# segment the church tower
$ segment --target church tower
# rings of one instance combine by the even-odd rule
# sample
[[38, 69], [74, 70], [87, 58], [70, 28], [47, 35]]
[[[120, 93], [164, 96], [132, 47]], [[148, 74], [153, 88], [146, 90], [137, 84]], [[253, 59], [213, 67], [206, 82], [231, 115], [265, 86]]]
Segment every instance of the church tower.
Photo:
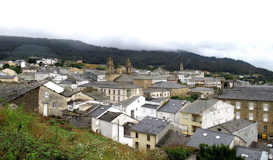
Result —
[[183, 65], [183, 63], [181, 61], [180, 67], [180, 71], [183, 71], [184, 70]]
[[132, 74], [132, 69], [131, 62], [128, 57], [128, 60], [126, 62], [126, 73], [129, 74], [127, 75]]
[[107, 74], [111, 74], [114, 73], [114, 67], [112, 58], [109, 56], [108, 60], [107, 58], [107, 63], [106, 68]]

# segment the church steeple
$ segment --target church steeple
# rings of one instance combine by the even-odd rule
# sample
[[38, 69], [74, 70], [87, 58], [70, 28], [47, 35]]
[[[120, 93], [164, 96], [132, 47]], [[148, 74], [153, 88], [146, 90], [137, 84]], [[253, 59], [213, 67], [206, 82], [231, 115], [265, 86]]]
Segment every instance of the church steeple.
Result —
[[108, 60], [107, 58], [107, 62], [106, 69], [108, 74], [114, 73], [114, 67], [112, 58], [109, 56]]
[[183, 65], [183, 63], [181, 61], [180, 67], [180, 71], [183, 71], [184, 70]]
[[132, 74], [132, 69], [131, 62], [128, 57], [128, 60], [126, 62], [126, 73], [129, 74], [127, 75]]

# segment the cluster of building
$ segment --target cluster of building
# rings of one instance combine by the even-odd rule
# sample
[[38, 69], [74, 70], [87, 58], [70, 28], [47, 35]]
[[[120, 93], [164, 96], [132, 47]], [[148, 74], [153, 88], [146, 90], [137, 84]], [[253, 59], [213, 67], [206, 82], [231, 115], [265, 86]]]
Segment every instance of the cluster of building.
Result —
[[[18, 79], [10, 83], [0, 83], [1, 90], [0, 97], [8, 101], [10, 106], [15, 108], [25, 102], [24, 110], [28, 112], [35, 112], [47, 116], [56, 116], [61, 117], [77, 127], [90, 127], [93, 131], [135, 148], [146, 149], [152, 149], [174, 144], [198, 148], [200, 143], [205, 143], [209, 145], [218, 144], [223, 144], [236, 149], [238, 154], [246, 158], [259, 159], [268, 156], [267, 147], [262, 144], [257, 145], [258, 137], [262, 135], [270, 139], [273, 135], [272, 115], [273, 95], [273, 86], [262, 86], [242, 85], [225, 91], [220, 95], [215, 95], [215, 89], [223, 89], [224, 85], [232, 86], [235, 82], [228, 82], [219, 78], [204, 77], [204, 72], [196, 70], [184, 70], [181, 62], [180, 71], [172, 73], [160, 68], [153, 71], [134, 70], [128, 58], [125, 67], [121, 66], [114, 67], [113, 60], [109, 58], [106, 65], [106, 72], [92, 69], [62, 68], [47, 66], [37, 68], [33, 67], [26, 67], [22, 69], [23, 73], [17, 75], [9, 69], [5, 69], [0, 72], [0, 76], [8, 74], [16, 75]], [[170, 99], [174, 96], [181, 97], [188, 97], [194, 93], [201, 96], [193, 102], [177, 99]]]

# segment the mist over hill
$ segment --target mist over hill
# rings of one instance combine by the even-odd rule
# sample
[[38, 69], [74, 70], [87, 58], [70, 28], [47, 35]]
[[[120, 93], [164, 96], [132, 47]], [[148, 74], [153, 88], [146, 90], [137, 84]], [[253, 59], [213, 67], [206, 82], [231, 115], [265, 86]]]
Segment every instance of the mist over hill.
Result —
[[110, 55], [113, 61], [121, 64], [125, 64], [127, 59], [130, 59], [134, 67], [139, 66], [145, 68], [149, 65], [158, 66], [170, 70], [179, 70], [180, 64], [182, 62], [185, 69], [196, 69], [213, 72], [229, 72], [235, 74], [261, 74], [267, 77], [273, 77], [273, 73], [272, 72], [262, 68], [257, 68], [252, 65], [241, 60], [235, 60], [227, 58], [206, 57], [182, 50], [172, 51], [148, 51], [122, 50], [115, 48], [103, 47], [87, 44], [80, 41], [72, 40], [55, 39], [37, 38], [22, 37], [0, 36], [0, 60], [12, 60], [20, 58], [27, 58], [31, 56], [55, 57], [58, 58], [75, 61], [80, 59], [88, 62], [98, 64], [105, 64]]

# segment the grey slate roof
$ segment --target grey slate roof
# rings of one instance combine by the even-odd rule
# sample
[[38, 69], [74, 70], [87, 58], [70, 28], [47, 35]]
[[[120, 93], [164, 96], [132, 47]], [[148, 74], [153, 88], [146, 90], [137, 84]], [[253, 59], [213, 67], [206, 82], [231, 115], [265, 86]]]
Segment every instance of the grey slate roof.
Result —
[[181, 112], [196, 114], [198, 114], [198, 115], [205, 111], [206, 110], [219, 101], [219, 100], [214, 99], [206, 100], [202, 100], [198, 99], [188, 106], [182, 109]]
[[102, 93], [98, 92], [83, 92], [84, 94], [95, 99], [96, 100], [101, 100], [108, 99], [110, 98]]
[[247, 157], [242, 157], [246, 160], [260, 160], [262, 155], [262, 151], [261, 151], [254, 149], [245, 147], [237, 146], [236, 147], [236, 155], [238, 156], [242, 156], [242, 154], [247, 155], [249, 156]]
[[155, 99], [149, 99], [149, 101], [154, 102], [156, 102], [160, 103], [168, 98], [157, 98]]
[[169, 124], [166, 120], [152, 117], [151, 117], [148, 116], [143, 119], [137, 124], [132, 127], [131, 130], [132, 131], [144, 133], [153, 135], [157, 135]]
[[191, 136], [184, 134], [180, 132], [177, 132], [173, 130], [169, 130], [161, 139], [156, 145], [156, 147], [162, 147], [170, 145], [181, 145], [185, 146], [191, 139]]
[[156, 109], [160, 106], [159, 105], [145, 104], [140, 107], [142, 107], [154, 109]]
[[167, 82], [169, 81], [165, 82], [158, 82], [149, 87], [150, 88], [161, 88], [168, 89], [183, 88], [189, 88], [187, 86], [178, 84], [177, 83]]
[[144, 79], [159, 80], [167, 80], [167, 78], [166, 77], [158, 76], [159, 75], [155, 76], [141, 75], [123, 75], [119, 77], [114, 81], [117, 82], [124, 82], [133, 83], [134, 79]]
[[133, 97], [132, 97], [123, 101], [122, 101], [118, 103], [122, 105], [123, 108], [124, 106], [126, 108], [128, 106], [140, 97], [141, 96], [135, 96]]
[[103, 120], [109, 122], [110, 122], [120, 115], [121, 114], [123, 113], [119, 112], [112, 112], [108, 111], [98, 119]]
[[[226, 129], [231, 133], [233, 133], [244, 128], [253, 124], [254, 124], [254, 122], [241, 118], [242, 119], [237, 119], [233, 121], [226, 122], [218, 125], [221, 126]], [[211, 128], [213, 128], [212, 126]]]
[[264, 91], [252, 90], [231, 90], [226, 92], [221, 95], [218, 96], [219, 99], [230, 99], [245, 100], [249, 100], [266, 101], [273, 101], [273, 92]]
[[[202, 143], [204, 143], [210, 146], [214, 145], [212, 144], [218, 145], [225, 144], [223, 145], [229, 146], [236, 136], [232, 134], [228, 134], [220, 132], [212, 131], [199, 128], [193, 135], [192, 139], [191, 139], [187, 145], [192, 147], [199, 148], [199, 145]], [[216, 139], [216, 136], [220, 136], [220, 138], [218, 139]], [[204, 137], [204, 133], [207, 133], [206, 137], [205, 135]]]
[[[10, 83], [0, 83], [0, 90], [1, 90], [0, 94], [0, 98], [2, 98], [7, 101], [10, 101], [15, 99], [21, 96], [30, 91], [43, 85], [46, 82], [34, 83], [29, 84], [23, 83], [14, 83], [8, 82]], [[0, 101], [0, 105], [1, 104], [4, 102]]]
[[64, 80], [57, 84], [68, 84], [68, 85], [72, 84], [76, 84], [76, 82], [71, 79], [68, 79]]
[[9, 75], [0, 75], [0, 79], [13, 79], [17, 76], [15, 75], [11, 75], [13, 76]]
[[189, 101], [183, 100], [168, 99], [170, 100], [167, 102], [158, 109], [158, 111], [163, 112], [174, 113], [174, 114], [178, 112], [180, 109], [184, 107], [184, 104], [181, 103], [185, 103], [185, 104]]
[[107, 106], [103, 105], [104, 106], [100, 106], [92, 111], [92, 112], [87, 115], [90, 116], [91, 116], [96, 118], [108, 110], [111, 106]]
[[166, 89], [143, 89], [143, 92], [147, 93], [156, 92], [165, 92], [169, 90]]
[[130, 89], [139, 88], [143, 88], [141, 87], [136, 85], [128, 84], [121, 84], [113, 82], [109, 83], [110, 82], [98, 82], [94, 83], [92, 82], [90, 83], [85, 84], [78, 86], [81, 87], [91, 87], [106, 88], [122, 89]]
[[212, 89], [208, 88], [200, 87], [195, 88], [191, 89], [191, 91], [214, 91]]

